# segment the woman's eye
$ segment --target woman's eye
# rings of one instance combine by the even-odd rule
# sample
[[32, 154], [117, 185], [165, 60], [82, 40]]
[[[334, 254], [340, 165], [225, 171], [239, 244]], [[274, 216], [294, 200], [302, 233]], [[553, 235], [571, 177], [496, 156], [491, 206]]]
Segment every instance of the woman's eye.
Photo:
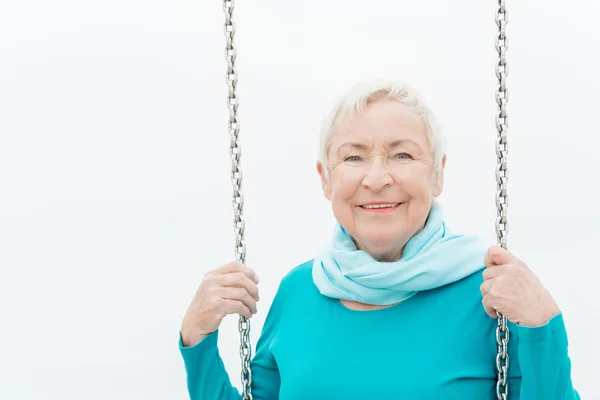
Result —
[[350, 156], [345, 158], [345, 161], [360, 161], [360, 156]]
[[412, 156], [410, 154], [406, 153], [400, 153], [395, 156], [399, 159], [412, 159]]

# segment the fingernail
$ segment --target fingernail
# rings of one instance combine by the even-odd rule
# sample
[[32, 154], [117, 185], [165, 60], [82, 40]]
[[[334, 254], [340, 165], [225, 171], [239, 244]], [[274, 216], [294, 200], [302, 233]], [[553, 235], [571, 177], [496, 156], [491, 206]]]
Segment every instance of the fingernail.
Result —
[[254, 273], [254, 277], [257, 282], [259, 282], [260, 281], [258, 276], [255, 274]]

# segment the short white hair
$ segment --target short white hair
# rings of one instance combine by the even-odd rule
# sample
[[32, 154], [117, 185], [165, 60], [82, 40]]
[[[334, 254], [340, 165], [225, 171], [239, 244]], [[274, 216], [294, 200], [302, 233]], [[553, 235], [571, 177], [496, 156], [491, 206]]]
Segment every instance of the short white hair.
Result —
[[327, 164], [331, 133], [334, 126], [341, 117], [350, 116], [352, 117], [364, 112], [368, 103], [381, 100], [394, 99], [405, 105], [422, 118], [427, 127], [427, 134], [431, 152], [434, 162], [434, 171], [440, 174], [442, 166], [442, 159], [447, 150], [447, 143], [441, 126], [433, 112], [425, 102], [417, 90], [405, 82], [376, 79], [360, 82], [342, 95], [323, 123], [320, 134], [320, 143], [318, 155], [318, 160], [323, 166], [327, 179], [329, 174]]

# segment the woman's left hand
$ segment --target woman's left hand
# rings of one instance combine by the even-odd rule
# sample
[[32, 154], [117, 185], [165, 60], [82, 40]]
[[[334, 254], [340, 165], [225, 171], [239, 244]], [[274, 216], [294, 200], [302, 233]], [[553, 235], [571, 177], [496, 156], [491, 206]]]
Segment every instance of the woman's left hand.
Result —
[[561, 312], [556, 302], [534, 274], [525, 263], [500, 246], [491, 246], [485, 256], [484, 261], [486, 268], [483, 274], [484, 281], [480, 287], [483, 298], [482, 303], [487, 314], [493, 318], [497, 318], [496, 311], [502, 313], [508, 321], [522, 326], [535, 327], [544, 325], [552, 318]]

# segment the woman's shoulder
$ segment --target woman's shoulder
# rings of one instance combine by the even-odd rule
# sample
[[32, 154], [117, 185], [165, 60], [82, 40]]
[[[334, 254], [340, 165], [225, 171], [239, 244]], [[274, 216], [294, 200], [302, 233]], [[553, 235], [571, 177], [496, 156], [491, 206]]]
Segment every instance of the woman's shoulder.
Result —
[[285, 308], [289, 311], [297, 307], [304, 308], [309, 306], [311, 299], [315, 299], [315, 294], [318, 294], [317, 289], [312, 280], [312, 270], [313, 260], [308, 260], [288, 270], [280, 280], [273, 302], [273, 306], [279, 309]]
[[280, 291], [296, 291], [306, 289], [312, 286], [312, 275], [313, 263], [314, 259], [311, 259], [300, 264], [294, 267], [287, 272], [283, 277], [280, 284]]
[[464, 308], [470, 306], [479, 307], [481, 303], [481, 296], [480, 287], [483, 282], [483, 271], [485, 267], [449, 284], [430, 290], [425, 291], [421, 297], [437, 302], [441, 299], [448, 306]]
[[482, 266], [480, 269], [447, 286], [452, 290], [457, 291], [465, 294], [469, 296], [480, 293], [480, 286], [483, 282], [483, 271], [485, 270], [485, 266]]

